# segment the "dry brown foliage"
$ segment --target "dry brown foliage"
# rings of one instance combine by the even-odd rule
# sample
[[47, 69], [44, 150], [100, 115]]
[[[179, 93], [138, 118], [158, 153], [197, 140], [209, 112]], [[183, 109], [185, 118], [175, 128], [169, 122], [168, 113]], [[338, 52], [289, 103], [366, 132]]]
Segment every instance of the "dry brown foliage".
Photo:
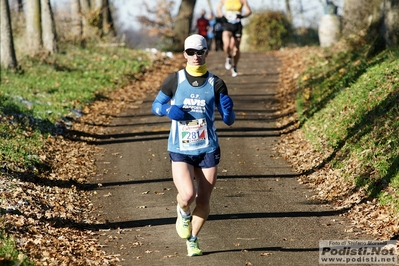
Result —
[[[91, 212], [94, 208], [90, 200], [92, 191], [86, 190], [89, 178], [96, 175], [95, 154], [102, 151], [97, 147], [86, 143], [91, 140], [90, 134], [103, 134], [103, 126], [107, 124], [124, 109], [138, 107], [145, 97], [155, 93], [167, 75], [183, 67], [185, 62], [183, 57], [180, 53], [175, 59], [162, 58], [154, 62], [154, 66], [143, 73], [136, 75], [130, 84], [113, 92], [105, 99], [97, 101], [83, 110], [85, 115], [73, 124], [72, 128], [75, 132], [88, 133], [74, 135], [74, 141], [62, 136], [48, 138], [41, 158], [48, 166], [48, 171], [36, 176], [22, 173], [0, 179], [0, 189], [3, 199], [2, 205], [6, 212], [2, 217], [2, 223], [15, 238], [20, 249], [39, 265], [118, 265], [118, 256], [105, 254], [98, 241], [99, 232], [92, 229], [100, 222], [98, 217], [92, 217]], [[398, 221], [391, 213], [388, 207], [379, 205], [375, 200], [364, 202], [364, 191], [354, 188], [353, 184], [342, 179], [340, 173], [327, 165], [317, 169], [324, 157], [310, 145], [299, 129], [295, 109], [296, 82], [307, 65], [308, 53], [318, 53], [317, 48], [298, 48], [275, 52], [282, 62], [281, 73], [278, 95], [281, 104], [278, 113], [281, 117], [278, 122], [283, 134], [279, 143], [275, 148], [288, 161], [298, 173], [302, 173], [299, 182], [311, 187], [316, 193], [315, 198], [331, 204], [337, 208], [350, 208], [345, 214], [352, 226], [347, 230], [357, 233], [367, 233], [379, 239], [388, 239], [398, 232]]]
[[[93, 206], [90, 200], [92, 191], [86, 189], [91, 176], [96, 175], [95, 154], [101, 152], [100, 148], [86, 143], [91, 137], [80, 137], [72, 140], [64, 136], [48, 137], [42, 153], [40, 157], [43, 163], [48, 165], [48, 171], [35, 175], [31, 173], [3, 173], [0, 183], [0, 190], [3, 199], [1, 206], [5, 213], [1, 218], [1, 226], [7, 228], [11, 236], [16, 239], [19, 248], [31, 259], [39, 265], [117, 265], [119, 260], [117, 255], [106, 255], [99, 243], [95, 226], [98, 222], [97, 217], [92, 217]], [[75, 132], [87, 133], [82, 135], [102, 134], [104, 125], [108, 124], [112, 118], [128, 107], [138, 106], [144, 98], [157, 91], [166, 75], [183, 67], [183, 55], [175, 55], [176, 59], [160, 58], [154, 62], [154, 66], [143, 73], [137, 74], [127, 86], [116, 90], [102, 100], [98, 101], [84, 109], [85, 116], [75, 122], [71, 128]]]

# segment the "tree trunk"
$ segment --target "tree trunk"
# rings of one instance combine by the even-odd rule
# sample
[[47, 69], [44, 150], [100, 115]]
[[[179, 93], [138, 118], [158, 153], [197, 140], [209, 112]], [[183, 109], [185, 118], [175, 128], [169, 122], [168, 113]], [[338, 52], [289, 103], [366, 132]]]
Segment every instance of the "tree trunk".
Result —
[[349, 37], [352, 35], [364, 36], [370, 28], [371, 26], [376, 24], [381, 18], [381, 9], [383, 0], [360, 1], [356, 0], [345, 0], [344, 5], [343, 30], [343, 37]]
[[[91, 0], [94, 1], [94, 4], [92, 9], [95, 10], [96, 15], [97, 13], [98, 18], [96, 19], [97, 25], [96, 25], [98, 29], [101, 33], [102, 28], [103, 14], [103, 12], [104, 0]], [[102, 34], [103, 33], [99, 34], [102, 35]]]
[[387, 47], [393, 47], [399, 44], [399, 0], [384, 0], [384, 21], [382, 31], [381, 33], [385, 41]]
[[102, 9], [103, 5], [103, 0], [91, 0], [92, 7], [94, 10], [98, 10]]
[[286, 9], [287, 15], [288, 20], [292, 23], [292, 14], [290, 4], [290, 0], [285, 0]]
[[110, 32], [112, 25], [112, 20], [111, 15], [109, 9], [109, 4], [108, 0], [104, 0], [104, 4], [102, 10], [102, 18], [101, 27], [104, 34], [106, 35]]
[[41, 51], [42, 45], [41, 19], [40, 4], [40, 0], [26, 0], [26, 5], [25, 14], [26, 18], [27, 42], [27, 48], [30, 55], [34, 55]]
[[[19, 21], [16, 23], [21, 23], [22, 22], [23, 26], [25, 23], [24, 18], [25, 20], [24, 13], [24, 7], [23, 0], [17, 0], [17, 10], [16, 14], [14, 11], [12, 14], [16, 16], [16, 20]], [[11, 10], [9, 11], [11, 12]], [[16, 24], [18, 25], [20, 24]]]
[[383, 49], [387, 47], [397, 45], [399, 36], [399, 0], [372, 0], [367, 2], [355, 0], [345, 0], [344, 7], [343, 30], [343, 37], [351, 37], [355, 36], [363, 40], [368, 43], [372, 42], [375, 47], [376, 51]]
[[53, 14], [50, 3], [50, 0], [41, 0], [42, 25], [42, 31], [43, 35], [42, 38], [44, 49], [50, 53], [56, 53], [58, 50], [55, 24]]
[[184, 41], [187, 36], [189, 36], [192, 23], [194, 9], [196, 2], [196, 0], [182, 0], [176, 20], [174, 29], [173, 31], [175, 36], [173, 42], [174, 50], [178, 51], [182, 51], [184, 48]]
[[102, 25], [102, 29], [104, 34], [106, 35], [111, 34], [115, 37], [115, 33], [113, 19], [111, 13], [110, 3], [109, 0], [104, 0], [103, 14], [102, 19], [103, 17]]
[[75, 39], [80, 40], [82, 39], [82, 24], [81, 11], [80, 4], [79, 0], [71, 0], [70, 5], [71, 3], [71, 23], [72, 21], [71, 30], [72, 34]]
[[18, 6], [18, 13], [22, 14], [23, 12], [23, 0], [17, 0]]
[[84, 38], [88, 38], [92, 33], [91, 27], [89, 22], [90, 6], [90, 0], [80, 0], [81, 13], [82, 17], [82, 28], [83, 36]]
[[10, 12], [8, 0], [0, 0], [0, 19], [1, 41], [0, 39], [1, 45], [1, 65], [6, 68], [17, 69], [17, 63], [14, 46], [11, 22]]

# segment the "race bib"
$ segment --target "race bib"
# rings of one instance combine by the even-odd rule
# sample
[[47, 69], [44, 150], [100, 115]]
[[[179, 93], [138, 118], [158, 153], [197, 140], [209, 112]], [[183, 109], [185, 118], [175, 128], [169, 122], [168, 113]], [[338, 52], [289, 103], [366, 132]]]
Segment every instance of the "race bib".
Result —
[[195, 150], [209, 146], [209, 142], [207, 130], [207, 126], [206, 119], [206, 118], [188, 121], [179, 121], [178, 124], [179, 141], [180, 145], [180, 150], [184, 151], [191, 150]]
[[240, 14], [235, 11], [226, 11], [226, 18], [228, 22], [232, 24], [236, 24], [236, 23], [240, 22], [240, 19], [237, 18], [237, 15]]

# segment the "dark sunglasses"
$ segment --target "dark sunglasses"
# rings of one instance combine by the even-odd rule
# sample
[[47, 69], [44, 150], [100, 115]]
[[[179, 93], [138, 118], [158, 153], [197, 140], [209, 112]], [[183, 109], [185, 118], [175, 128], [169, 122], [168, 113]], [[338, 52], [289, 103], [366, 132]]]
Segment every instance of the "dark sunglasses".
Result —
[[193, 56], [194, 56], [195, 53], [198, 56], [203, 56], [205, 54], [206, 50], [199, 50], [189, 49], [184, 51], [188, 54], [186, 55]]

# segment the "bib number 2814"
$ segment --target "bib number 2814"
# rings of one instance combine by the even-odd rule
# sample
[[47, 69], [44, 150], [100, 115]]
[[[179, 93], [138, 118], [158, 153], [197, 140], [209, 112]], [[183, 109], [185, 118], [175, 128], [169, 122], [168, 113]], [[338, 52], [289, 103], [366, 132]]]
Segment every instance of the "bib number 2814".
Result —
[[179, 133], [180, 150], [194, 150], [206, 147], [209, 145], [207, 130], [206, 121], [205, 119], [197, 119], [199, 120], [184, 121], [180, 121], [178, 125]]

